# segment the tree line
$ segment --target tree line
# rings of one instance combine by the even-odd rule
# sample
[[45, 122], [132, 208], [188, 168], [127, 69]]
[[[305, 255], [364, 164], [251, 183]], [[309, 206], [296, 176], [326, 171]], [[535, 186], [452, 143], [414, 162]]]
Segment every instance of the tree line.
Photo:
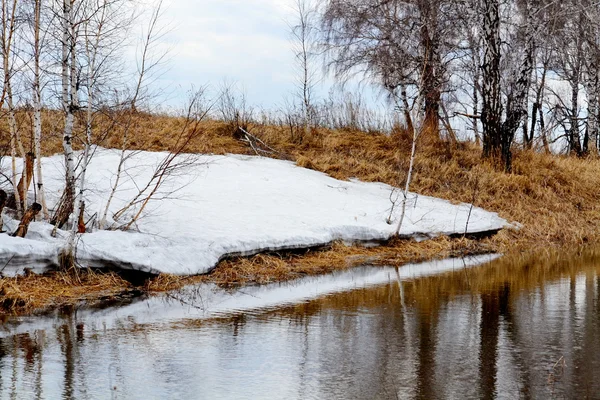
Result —
[[599, 142], [598, 129], [600, 114], [600, 4], [593, 0], [326, 0], [317, 5], [320, 24], [321, 42], [324, 47], [327, 65], [340, 80], [361, 73], [384, 90], [404, 116], [405, 124], [410, 128], [415, 122], [410, 110], [416, 107], [423, 120], [420, 129], [434, 135], [452, 134], [450, 119], [462, 117], [475, 139], [482, 144], [483, 156], [494, 160], [510, 172], [511, 166], [511, 147], [517, 141], [526, 148], [538, 147], [548, 152], [563, 142], [567, 152], [580, 156], [597, 152]]
[[[342, 114], [349, 114], [352, 125], [359, 112], [350, 98], [336, 111], [332, 101], [318, 105], [312, 93], [319, 80], [315, 72], [315, 60], [323, 55], [328, 69], [341, 81], [360, 74], [381, 89], [391, 101], [398, 116], [413, 135], [412, 162], [417, 138], [422, 134], [441, 139], [456, 139], [452, 125], [459, 117], [481, 147], [483, 155], [510, 172], [514, 144], [550, 152], [564, 146], [565, 151], [580, 157], [599, 152], [600, 100], [600, 5], [594, 0], [382, 0], [295, 0], [298, 19], [292, 29], [298, 68], [298, 107], [292, 105], [280, 123], [289, 125], [292, 135], [309, 136], [316, 116], [335, 125]], [[94, 145], [119, 125], [121, 158], [115, 170], [113, 190], [96, 221], [96, 227], [131, 227], [169, 173], [194, 163], [193, 159], [180, 160], [187, 144], [201, 132], [198, 123], [210, 112], [202, 99], [204, 87], [193, 93], [183, 116], [186, 122], [171, 150], [130, 203], [109, 218], [108, 209], [131, 157], [129, 134], [135, 127], [133, 116], [150, 100], [150, 86], [165, 58], [156, 50], [164, 33], [158, 21], [163, 7], [158, 0], [138, 40], [130, 39], [137, 31], [140, 9], [134, 0], [0, 0], [0, 46], [2, 143], [11, 168], [1, 174], [12, 188], [11, 200], [19, 218], [29, 209], [27, 191], [33, 181], [35, 211], [58, 228], [68, 225], [72, 240], [83, 229], [78, 218], [83, 215], [86, 171], [95, 150]], [[46, 203], [42, 166], [44, 109], [62, 113], [60, 122], [53, 121], [52, 131], [61, 136], [65, 163], [64, 188], [60, 201], [51, 211]], [[241, 120], [246, 120], [245, 98], [237, 99], [230, 88], [225, 87], [215, 102], [223, 117], [241, 126], [249, 143], [253, 140]], [[137, 69], [131, 74], [125, 74], [124, 49], [137, 48]], [[96, 121], [101, 117], [108, 121], [100, 128]], [[22, 113], [26, 113], [29, 123], [23, 123]], [[410, 174], [403, 195], [408, 193]], [[118, 119], [110, 112], [119, 111]]]

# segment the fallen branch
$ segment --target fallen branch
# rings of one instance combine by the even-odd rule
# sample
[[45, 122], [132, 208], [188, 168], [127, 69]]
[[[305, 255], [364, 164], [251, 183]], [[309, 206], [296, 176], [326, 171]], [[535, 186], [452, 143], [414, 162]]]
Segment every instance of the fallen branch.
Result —
[[16, 231], [13, 233], [12, 237], [19, 237], [23, 238], [26, 236], [30, 222], [34, 220], [38, 213], [42, 210], [42, 206], [38, 203], [34, 202], [27, 210], [24, 214], [18, 227]]
[[249, 144], [249, 145], [257, 156], [271, 155], [275, 154], [286, 160], [290, 157], [280, 152], [266, 144], [263, 140], [251, 134], [246, 130], [239, 126], [237, 130], [236, 135], [240, 140]]

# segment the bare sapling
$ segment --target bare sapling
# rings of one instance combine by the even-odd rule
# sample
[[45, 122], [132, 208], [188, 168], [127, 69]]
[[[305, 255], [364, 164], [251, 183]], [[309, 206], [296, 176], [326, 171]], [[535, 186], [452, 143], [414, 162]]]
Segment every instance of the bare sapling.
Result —
[[413, 171], [416, 152], [416, 145], [423, 128], [424, 116], [421, 112], [422, 102], [422, 96], [419, 94], [411, 112], [412, 130], [412, 136], [411, 151], [407, 176], [404, 188], [401, 194], [402, 195], [401, 210], [400, 217], [395, 232], [395, 236], [399, 235], [406, 213], [406, 208]]
[[316, 75], [313, 66], [316, 55], [316, 48], [314, 18], [315, 10], [310, 1], [311, 0], [296, 0], [295, 5], [296, 21], [296, 25], [291, 27], [291, 31], [294, 44], [294, 49], [297, 63], [297, 67], [299, 74], [297, 80], [297, 95], [301, 102], [303, 128], [305, 138], [310, 136], [313, 117], [313, 107], [312, 102], [313, 90], [317, 82]]
[[125, 169], [126, 162], [138, 152], [134, 151], [129, 151], [129, 136], [130, 132], [134, 127], [134, 117], [137, 112], [138, 103], [143, 96], [147, 79], [154, 71], [160, 67], [165, 56], [164, 53], [156, 56], [153, 52], [157, 39], [161, 37], [162, 33], [159, 24], [159, 20], [161, 15], [162, 1], [159, 1], [152, 13], [146, 30], [144, 34], [141, 46], [141, 53], [139, 57], [138, 73], [135, 86], [132, 91], [131, 98], [124, 103], [128, 108], [126, 112], [121, 141], [121, 149], [119, 161], [109, 196], [97, 224], [99, 229], [105, 229], [107, 223], [108, 213], [121, 182]]
[[221, 86], [219, 96], [217, 100], [217, 112], [222, 120], [228, 125], [228, 129], [232, 130], [234, 137], [240, 133], [239, 128], [248, 130], [250, 123], [254, 120], [253, 116], [254, 110], [249, 106], [246, 98], [246, 94], [243, 88], [239, 88], [234, 84], [223, 80]]
[[473, 209], [479, 193], [480, 185], [480, 179], [479, 175], [476, 175], [475, 178], [473, 191], [471, 199], [471, 204], [469, 205], [469, 209], [466, 221], [464, 235], [465, 236], [467, 235], [470, 221]]

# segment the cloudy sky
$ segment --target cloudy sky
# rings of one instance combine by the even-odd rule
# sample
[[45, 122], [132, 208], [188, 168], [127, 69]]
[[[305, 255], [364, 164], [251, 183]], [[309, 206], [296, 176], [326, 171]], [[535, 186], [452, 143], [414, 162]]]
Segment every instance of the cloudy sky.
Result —
[[159, 81], [160, 86], [173, 93], [170, 100], [174, 104], [192, 84], [197, 86], [207, 84], [216, 89], [225, 79], [230, 83], [236, 83], [246, 91], [249, 101], [253, 104], [270, 108], [280, 104], [294, 89], [295, 74], [293, 45], [291, 41], [289, 24], [294, 24], [294, 0], [170, 0], [165, 3], [165, 11], [161, 21], [169, 27], [169, 33], [162, 39], [169, 52], [166, 71]]

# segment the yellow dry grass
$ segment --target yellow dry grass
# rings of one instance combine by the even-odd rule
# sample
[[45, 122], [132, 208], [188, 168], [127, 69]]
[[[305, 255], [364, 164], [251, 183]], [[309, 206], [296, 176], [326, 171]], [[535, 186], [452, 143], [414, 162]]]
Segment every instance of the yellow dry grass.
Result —
[[[169, 290], [191, 283], [209, 281], [222, 285], [234, 285], [269, 282], [322, 273], [363, 263], [396, 264], [482, 251], [519, 252], [533, 248], [565, 246], [571, 247], [600, 242], [600, 159], [592, 157], [585, 159], [536, 153], [532, 151], [514, 150], [513, 173], [508, 174], [481, 160], [481, 150], [472, 143], [450, 143], [428, 139], [418, 144], [411, 191], [461, 202], [471, 202], [522, 226], [519, 230], [504, 230], [494, 237], [478, 241], [442, 238], [419, 243], [399, 239], [378, 248], [334, 244], [328, 249], [303, 253], [263, 254], [250, 257], [225, 260], [208, 276], [181, 278], [170, 276], [160, 276], [147, 281], [145, 289], [150, 292]], [[309, 137], [297, 140], [282, 126], [252, 125], [249, 131], [277, 150], [278, 156], [296, 161], [298, 165], [320, 171], [339, 179], [358, 178], [365, 181], [378, 181], [400, 186], [405, 178], [409, 160], [410, 136], [401, 130], [389, 135], [320, 129], [313, 129]], [[182, 118], [134, 114], [128, 143], [131, 149], [168, 150], [174, 143], [174, 134], [185, 124]], [[234, 138], [232, 127], [223, 122], [209, 120], [202, 123], [202, 134], [189, 144], [187, 152], [255, 154], [249, 146]], [[100, 118], [94, 126], [103, 146], [120, 148], [123, 126], [110, 124], [107, 118]], [[47, 111], [45, 126], [46, 153], [60, 152], [60, 137], [52, 127], [59, 126], [60, 115]], [[30, 278], [34, 287], [37, 277], [19, 279], [17, 287], [25, 294], [28, 290], [25, 282]], [[58, 290], [67, 285], [57, 274], [54, 287]], [[46, 293], [39, 293], [52, 301], [58, 298]], [[30, 302], [38, 306], [45, 301], [36, 299]], [[128, 116], [118, 115], [111, 118], [118, 120]]]
[[108, 301], [121, 295], [131, 289], [131, 285], [117, 274], [110, 272], [97, 273], [90, 270], [82, 270], [68, 273], [62, 272], [54, 272], [49, 274], [39, 275], [30, 273], [25, 275], [10, 278], [6, 277], [0, 279], [0, 314], [20, 314], [36, 312], [42, 312], [60, 307], [75, 306], [79, 304], [92, 304], [99, 301]]

